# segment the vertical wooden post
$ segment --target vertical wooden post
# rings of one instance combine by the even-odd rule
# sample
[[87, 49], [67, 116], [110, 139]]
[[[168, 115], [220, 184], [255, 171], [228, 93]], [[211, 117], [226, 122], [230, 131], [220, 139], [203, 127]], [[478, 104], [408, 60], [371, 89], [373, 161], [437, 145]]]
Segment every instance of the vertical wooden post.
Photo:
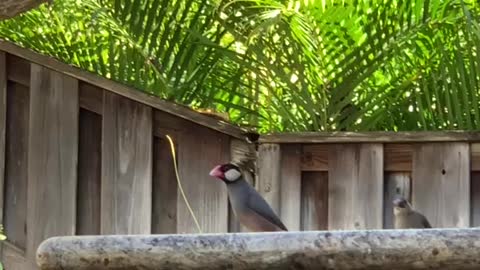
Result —
[[378, 229], [382, 228], [383, 216], [383, 144], [345, 144], [343, 145], [332, 145], [329, 157], [329, 200], [328, 204], [329, 210], [329, 229], [333, 230], [344, 229]]
[[302, 183], [300, 166], [301, 152], [300, 145], [281, 145], [281, 154], [280, 197], [280, 217], [289, 231], [300, 231], [301, 213], [301, 187]]
[[258, 170], [258, 175], [257, 190], [265, 199], [269, 203], [276, 214], [280, 215], [281, 178], [280, 175], [281, 158], [280, 147], [278, 144], [261, 144], [259, 147]]
[[112, 93], [104, 92], [104, 105], [102, 135], [102, 174], [101, 197], [101, 234], [151, 234], [152, 194], [152, 112], [150, 107], [144, 105]]
[[[229, 136], [198, 125], [188, 124], [187, 130], [181, 134], [178, 159], [181, 182], [186, 195], [204, 233], [228, 232], [228, 197], [226, 188], [224, 183], [208, 175], [209, 171], [216, 165], [230, 161], [230, 145]], [[179, 193], [177, 204], [177, 233], [196, 233], [197, 229], [183, 198]]]
[[[7, 79], [6, 60], [6, 56], [5, 52], [0, 52], [0, 224], [4, 224], [3, 216], [4, 212], [4, 195], [5, 179], [6, 153], [6, 124], [7, 102]], [[2, 250], [3, 245], [0, 245], [0, 258], [2, 258]]]
[[100, 211], [101, 203], [101, 157], [102, 117], [96, 113], [81, 109], [80, 111], [79, 150], [78, 173], [77, 221], [77, 227], [76, 234], [81, 235], [93, 235], [100, 234], [100, 223], [101, 215]]
[[433, 227], [468, 227], [470, 224], [470, 149], [468, 143], [458, 142], [453, 143], [428, 143], [422, 144], [415, 148], [413, 158], [413, 189], [412, 200], [413, 206], [427, 217]]
[[152, 202], [152, 233], [157, 234], [176, 233], [177, 225], [177, 209], [178, 187], [174, 167], [173, 158], [170, 145], [166, 138], [154, 137], [154, 150], [153, 155], [154, 159], [153, 164], [153, 194], [154, 194]]
[[79, 112], [78, 99], [78, 81], [75, 79], [32, 63], [31, 68], [31, 81], [29, 141], [28, 168], [28, 179], [27, 240], [26, 255], [31, 264], [35, 264], [35, 256], [37, 247], [45, 238], [61, 235], [71, 235], [75, 233], [78, 143], [78, 116]]
[[304, 172], [302, 175], [302, 188], [301, 207], [302, 205], [301, 214], [301, 230], [328, 230], [328, 172]]

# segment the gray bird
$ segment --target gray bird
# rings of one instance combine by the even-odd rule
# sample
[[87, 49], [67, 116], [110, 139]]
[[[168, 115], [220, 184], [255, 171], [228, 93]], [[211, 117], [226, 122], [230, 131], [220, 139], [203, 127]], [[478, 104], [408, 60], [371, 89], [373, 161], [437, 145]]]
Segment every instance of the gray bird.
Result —
[[248, 228], [250, 231], [257, 232], [280, 231], [287, 231], [286, 227], [264, 199], [244, 178], [239, 167], [231, 163], [229, 163], [216, 166], [211, 170], [210, 175], [221, 180], [226, 184], [231, 205], [235, 215], [241, 224]]
[[394, 222], [394, 229], [414, 229], [432, 228], [432, 227], [426, 217], [420, 213], [414, 210], [408, 201], [401, 197], [393, 200]]

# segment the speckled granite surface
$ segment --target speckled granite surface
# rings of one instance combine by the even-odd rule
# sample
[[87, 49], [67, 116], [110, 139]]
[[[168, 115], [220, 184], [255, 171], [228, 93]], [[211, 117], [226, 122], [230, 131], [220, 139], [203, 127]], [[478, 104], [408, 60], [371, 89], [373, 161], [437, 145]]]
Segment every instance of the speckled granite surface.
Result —
[[480, 269], [480, 229], [444, 229], [442, 230], [408, 230], [342, 231], [330, 232], [320, 231], [298, 232], [254, 233], [188, 235], [85, 236], [79, 237], [61, 237], [51, 238], [42, 243], [37, 252], [37, 264], [44, 270], [60, 270], [140, 269], [144, 270], [171, 269], [370, 269]]

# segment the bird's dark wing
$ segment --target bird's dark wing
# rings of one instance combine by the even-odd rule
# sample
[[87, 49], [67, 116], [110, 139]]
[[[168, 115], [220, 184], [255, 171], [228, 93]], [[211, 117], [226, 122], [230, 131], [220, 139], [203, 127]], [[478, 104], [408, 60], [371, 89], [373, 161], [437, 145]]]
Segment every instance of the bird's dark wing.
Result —
[[425, 216], [423, 215], [421, 215], [422, 219], [422, 224], [424, 227], [425, 228], [432, 228], [431, 224], [429, 222]]
[[251, 192], [253, 193], [250, 193], [247, 202], [247, 206], [250, 210], [255, 212], [256, 213], [260, 216], [264, 218], [269, 222], [273, 224], [281, 229], [285, 231], [288, 231], [286, 227], [274, 212], [268, 204], [259, 194], [255, 193]]

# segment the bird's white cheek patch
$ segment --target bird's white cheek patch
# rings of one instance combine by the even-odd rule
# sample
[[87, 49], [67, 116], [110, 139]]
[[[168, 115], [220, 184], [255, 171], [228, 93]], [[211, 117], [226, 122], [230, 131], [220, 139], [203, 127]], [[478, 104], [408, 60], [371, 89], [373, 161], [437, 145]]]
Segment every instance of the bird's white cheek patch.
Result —
[[240, 173], [240, 172], [234, 169], [232, 169], [228, 171], [225, 174], [225, 178], [229, 181], [233, 181], [239, 178], [241, 174]]

